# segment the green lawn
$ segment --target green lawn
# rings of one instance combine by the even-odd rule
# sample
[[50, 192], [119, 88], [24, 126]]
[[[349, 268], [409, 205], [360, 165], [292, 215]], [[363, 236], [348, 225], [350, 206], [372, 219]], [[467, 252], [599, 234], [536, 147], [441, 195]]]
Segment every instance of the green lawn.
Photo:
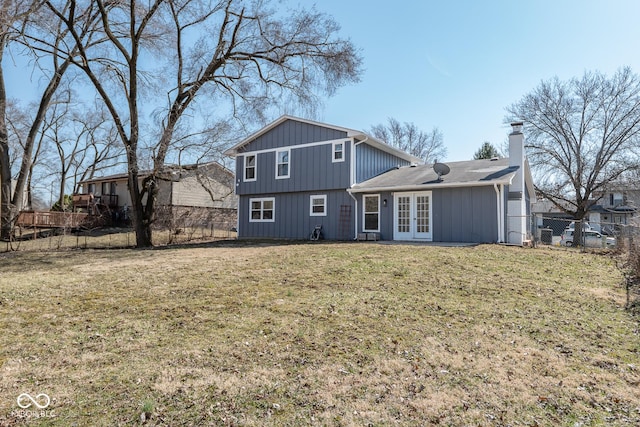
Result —
[[[640, 425], [640, 336], [638, 319], [624, 309], [623, 277], [610, 257], [555, 249], [526, 249], [494, 245], [460, 248], [407, 245], [360, 244], [248, 244], [229, 242], [202, 247], [147, 250], [98, 250], [0, 254], [0, 425], [112, 426], [117, 425], [418, 425], [547, 426]], [[17, 406], [20, 393], [49, 395], [52, 403], [41, 411]]]

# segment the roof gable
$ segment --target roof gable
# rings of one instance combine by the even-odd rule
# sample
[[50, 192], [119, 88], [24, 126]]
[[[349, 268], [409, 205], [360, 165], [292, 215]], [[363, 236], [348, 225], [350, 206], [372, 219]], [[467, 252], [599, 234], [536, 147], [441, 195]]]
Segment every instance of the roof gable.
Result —
[[309, 140], [302, 140], [297, 143], [315, 142], [329, 139], [348, 138], [360, 133], [359, 131], [317, 122], [287, 115], [284, 115], [266, 126], [253, 133], [231, 148], [225, 151], [225, 155], [234, 156], [247, 150], [248, 146], [261, 138], [266, 136], [289, 121], [295, 122], [298, 124], [307, 125], [311, 127], [324, 130], [324, 132], [316, 132], [319, 134], [333, 134], [335, 138], [323, 138], [319, 135], [311, 138], [317, 141]]
[[[353, 138], [358, 143], [362, 143], [370, 145], [382, 151], [389, 153], [412, 163], [422, 163], [421, 159], [389, 145], [384, 142], [372, 137], [361, 131], [300, 118], [288, 115], [284, 115], [273, 122], [252, 134], [233, 147], [223, 153], [229, 156], [235, 156], [247, 150], [248, 146], [271, 132], [288, 121], [292, 121], [311, 126], [324, 129], [329, 131], [326, 135], [333, 135], [329, 137], [324, 137], [318, 136], [309, 140], [296, 142], [302, 144], [309, 142], [318, 142], [335, 139], [346, 138]], [[281, 145], [282, 147], [295, 145]], [[273, 147], [268, 148], [273, 150]]]

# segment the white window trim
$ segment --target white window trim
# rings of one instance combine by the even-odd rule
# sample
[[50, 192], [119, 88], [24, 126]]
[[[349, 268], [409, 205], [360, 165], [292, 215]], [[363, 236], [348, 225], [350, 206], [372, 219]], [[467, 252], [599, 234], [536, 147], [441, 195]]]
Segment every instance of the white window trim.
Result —
[[[275, 197], [266, 197], [264, 198], [249, 198], [249, 222], [275, 222], [276, 209], [275, 206]], [[261, 217], [265, 216], [264, 215], [264, 201], [271, 201], [273, 206], [272, 213], [272, 219], [252, 219], [252, 208], [253, 202], [261, 202]]]
[[[340, 162], [344, 162], [345, 160], [345, 154], [346, 144], [350, 141], [340, 141], [332, 143], [332, 162], [335, 163]], [[339, 145], [343, 146], [341, 152], [342, 156], [340, 159], [336, 159], [336, 154], [338, 151], [337, 152], [336, 147]]]
[[[285, 149], [279, 149], [275, 151], [275, 178], [278, 179], [286, 179], [290, 178], [291, 170], [291, 150], [292, 149], [289, 148]], [[283, 153], [281, 152], [287, 152], [287, 156], [288, 160], [287, 165], [288, 165], [287, 170], [287, 175], [278, 176], [279, 157], [279, 153]]]
[[[243, 182], [253, 182], [257, 180], [257, 162], [258, 156], [255, 154], [249, 154], [244, 156], [243, 163]], [[247, 161], [247, 157], [250, 156], [254, 156], [254, 178], [250, 179], [246, 179]]]
[[[368, 195], [363, 195], [362, 202], [362, 224], [364, 232], [380, 232], [380, 194], [370, 194]], [[377, 198], [377, 210], [376, 212], [378, 216], [377, 229], [366, 229], [366, 214], [375, 212], [366, 212], [366, 198]]]
[[[309, 212], [310, 216], [327, 216], [327, 196], [325, 195], [311, 195], [310, 198], [310, 207]], [[322, 199], [323, 201], [323, 212], [321, 213], [313, 212], [314, 203], [313, 205], [314, 198], [315, 199]]]

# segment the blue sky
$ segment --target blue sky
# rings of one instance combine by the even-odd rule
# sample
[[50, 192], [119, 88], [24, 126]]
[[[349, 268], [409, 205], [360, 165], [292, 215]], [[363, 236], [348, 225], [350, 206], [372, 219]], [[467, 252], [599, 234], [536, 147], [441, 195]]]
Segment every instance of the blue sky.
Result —
[[[342, 26], [341, 36], [350, 38], [362, 51], [365, 71], [359, 84], [341, 88], [336, 96], [327, 100], [314, 119], [332, 124], [365, 131], [390, 117], [415, 124], [427, 131], [437, 126], [443, 133], [448, 155], [444, 161], [468, 160], [485, 140], [501, 147], [509, 131], [509, 126], [504, 124], [505, 108], [535, 88], [541, 81], [557, 76], [564, 80], [580, 76], [587, 70], [598, 70], [610, 75], [623, 66], [631, 66], [636, 73], [640, 73], [640, 0], [530, 0], [524, 1], [402, 0], [392, 1], [370, 0], [284, 0], [285, 4], [316, 8], [333, 16]], [[25, 84], [25, 69], [32, 70], [18, 59], [13, 68], [11, 58], [4, 58], [9, 97], [28, 98], [39, 92], [36, 75], [30, 74], [31, 84]]]
[[449, 161], [470, 159], [485, 140], [499, 147], [506, 139], [510, 126], [503, 124], [505, 108], [532, 90], [542, 81], [556, 76], [564, 80], [581, 76], [586, 71], [598, 70], [611, 76], [621, 66], [631, 66], [635, 73], [640, 73], [640, 0], [595, 0], [461, 1], [419, 1], [323, 0], [315, 3], [318, 10], [331, 14], [342, 26], [342, 35], [349, 38], [362, 49], [365, 71], [359, 84], [342, 88], [336, 96], [328, 100], [316, 119], [333, 124], [366, 131], [373, 125], [384, 122], [390, 117], [414, 123], [425, 131], [437, 126], [443, 133]]

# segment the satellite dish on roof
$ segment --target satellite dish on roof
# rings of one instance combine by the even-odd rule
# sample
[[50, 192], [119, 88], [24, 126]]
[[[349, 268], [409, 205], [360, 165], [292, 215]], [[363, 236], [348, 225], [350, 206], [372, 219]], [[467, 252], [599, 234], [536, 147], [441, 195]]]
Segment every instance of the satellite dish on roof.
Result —
[[441, 176], [447, 175], [450, 171], [450, 167], [444, 163], [440, 163], [436, 162], [433, 166], [433, 170], [437, 173], [439, 182], [441, 180], [442, 180]]

